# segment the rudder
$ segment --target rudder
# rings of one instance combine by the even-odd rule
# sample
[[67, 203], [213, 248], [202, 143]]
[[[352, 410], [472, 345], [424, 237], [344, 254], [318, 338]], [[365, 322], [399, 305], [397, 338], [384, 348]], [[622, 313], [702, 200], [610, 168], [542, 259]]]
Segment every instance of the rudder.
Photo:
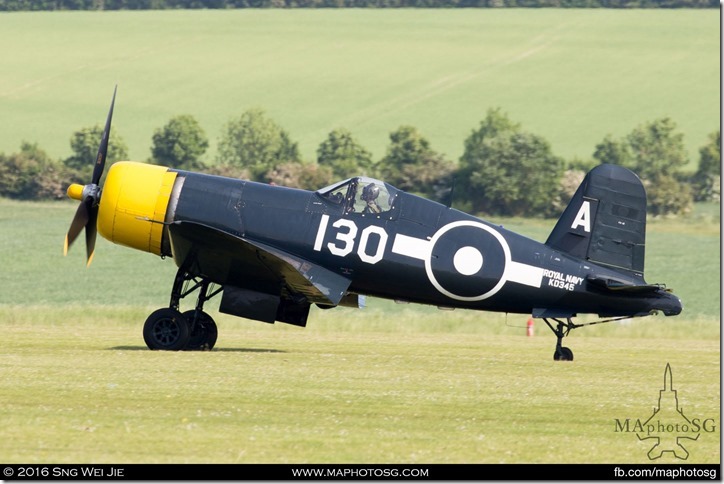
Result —
[[646, 213], [646, 194], [642, 182], [635, 173], [619, 165], [603, 164], [595, 167], [588, 173], [572, 198], [547, 240], [545, 245], [570, 255], [596, 263], [630, 271], [643, 278], [645, 249]]

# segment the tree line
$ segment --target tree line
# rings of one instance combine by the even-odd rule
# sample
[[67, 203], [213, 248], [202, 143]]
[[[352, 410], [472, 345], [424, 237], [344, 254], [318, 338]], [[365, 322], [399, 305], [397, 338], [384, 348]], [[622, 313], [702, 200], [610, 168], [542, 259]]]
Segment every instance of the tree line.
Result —
[[[175, 168], [311, 190], [315, 190], [349, 177], [363, 175], [381, 179], [398, 188], [480, 215], [554, 217], [560, 214], [588, 170], [599, 163], [613, 163], [632, 169], [642, 179], [648, 195], [648, 213], [655, 216], [686, 214], [696, 201], [720, 201], [721, 138], [719, 129], [710, 133], [706, 144], [700, 147], [696, 171], [684, 170], [690, 161], [682, 135], [671, 118], [662, 118], [641, 124], [621, 138], [606, 136], [595, 146], [591, 158], [566, 160], [554, 154], [547, 140], [526, 130], [498, 107], [491, 109], [464, 141], [464, 153], [454, 162], [435, 149], [415, 126], [404, 125], [391, 132], [385, 154], [377, 161], [346, 127], [332, 130], [316, 149], [316, 160], [304, 160], [293, 137], [260, 108], [249, 109], [225, 123], [218, 140], [218, 152], [213, 160], [204, 159], [210, 143], [206, 132], [191, 114], [176, 115], [153, 133], [151, 151], [147, 162]], [[23, 142], [18, 153], [0, 154], [0, 197], [25, 200], [63, 199], [69, 183], [89, 183], [103, 127], [97, 125], [78, 130], [70, 137], [71, 157], [55, 160], [36, 144]], [[119, 132], [111, 130], [107, 163], [128, 159], [128, 147]]]
[[0, 11], [104, 10], [152, 10], [175, 9], [229, 9], [252, 8], [616, 8], [620, 9], [641, 8], [719, 8], [719, 0], [0, 0]]

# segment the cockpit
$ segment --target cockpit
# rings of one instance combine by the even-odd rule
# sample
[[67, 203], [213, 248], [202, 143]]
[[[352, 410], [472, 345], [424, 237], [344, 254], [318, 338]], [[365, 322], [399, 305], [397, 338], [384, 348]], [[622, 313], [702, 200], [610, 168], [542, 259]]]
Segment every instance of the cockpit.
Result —
[[335, 204], [342, 205], [346, 214], [351, 213], [380, 217], [387, 216], [394, 209], [397, 196], [399, 191], [390, 185], [379, 180], [361, 176], [342, 181], [316, 191], [318, 195]]

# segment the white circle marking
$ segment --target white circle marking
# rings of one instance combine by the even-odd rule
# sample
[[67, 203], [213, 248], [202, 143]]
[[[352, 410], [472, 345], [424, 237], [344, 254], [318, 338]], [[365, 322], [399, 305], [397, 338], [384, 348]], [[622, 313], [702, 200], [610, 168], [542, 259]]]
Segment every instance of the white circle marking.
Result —
[[471, 246], [461, 247], [455, 254], [453, 261], [455, 269], [462, 275], [469, 276], [479, 272], [483, 264], [483, 257], [479, 250]]
[[[479, 301], [487, 298], [498, 292], [507, 281], [505, 271], [509, 265], [511, 258], [510, 249], [504, 237], [496, 230], [480, 222], [468, 221], [456, 221], [448, 224], [440, 228], [432, 237], [429, 244], [431, 251], [428, 255], [425, 261], [425, 269], [429, 280], [438, 291], [447, 296], [453, 299], [464, 301]], [[445, 289], [436, 279], [432, 270], [432, 250], [437, 242], [445, 233], [454, 228], [463, 226], [467, 226], [479, 228], [489, 233], [498, 240], [503, 251], [504, 259], [504, 266], [503, 275], [495, 286], [486, 293], [475, 296], [461, 296], [453, 293]]]

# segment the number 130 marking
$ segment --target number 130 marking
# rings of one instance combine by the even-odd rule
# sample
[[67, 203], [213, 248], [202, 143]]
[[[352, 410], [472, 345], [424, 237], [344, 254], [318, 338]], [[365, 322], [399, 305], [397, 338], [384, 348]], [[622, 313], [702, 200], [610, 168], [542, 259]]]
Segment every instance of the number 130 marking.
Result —
[[[362, 261], [370, 264], [374, 264], [382, 260], [387, 242], [388, 236], [384, 228], [372, 225], [362, 229], [357, 253]], [[358, 231], [358, 227], [352, 220], [344, 219], [338, 219], [332, 225], [335, 230], [335, 241], [327, 243], [326, 246], [331, 253], [337, 256], [344, 257], [352, 253], [357, 235]], [[322, 251], [324, 238], [329, 224], [329, 215], [323, 214], [321, 219], [316, 236], [314, 247], [314, 251]], [[373, 254], [368, 253], [369, 238], [371, 234], [378, 234], [379, 241]]]

